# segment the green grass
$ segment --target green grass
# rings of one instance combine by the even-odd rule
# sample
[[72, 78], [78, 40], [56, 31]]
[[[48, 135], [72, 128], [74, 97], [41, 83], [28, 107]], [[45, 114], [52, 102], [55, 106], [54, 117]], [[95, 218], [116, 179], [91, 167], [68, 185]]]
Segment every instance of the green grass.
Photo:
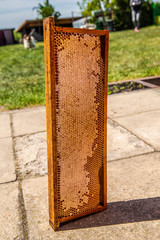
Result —
[[0, 50], [0, 106], [4, 106], [8, 109], [22, 108], [23, 107], [33, 105], [45, 104], [45, 98], [44, 67], [44, 52], [43, 43], [38, 43], [36, 48], [32, 51], [24, 49], [23, 45], [18, 45], [20, 44], [9, 46], [1, 47]]
[[[31, 51], [24, 49], [23, 45], [16, 45], [0, 47], [0, 106], [3, 106], [8, 109], [22, 108], [28, 106], [42, 105], [45, 104], [45, 94], [44, 71], [44, 56], [43, 43], [37, 43], [37, 47]], [[109, 82], [119, 81], [127, 79], [131, 79], [150, 76], [160, 75], [160, 27], [153, 26], [141, 29], [139, 33], [136, 33], [132, 30], [110, 33], [109, 54]]]
[[109, 82], [119, 81], [122, 80], [139, 78], [149, 76], [153, 76], [160, 75], [160, 43], [159, 45], [160, 39], [160, 27], [152, 26], [141, 29], [139, 33], [136, 33], [132, 30], [110, 33], [109, 53]]

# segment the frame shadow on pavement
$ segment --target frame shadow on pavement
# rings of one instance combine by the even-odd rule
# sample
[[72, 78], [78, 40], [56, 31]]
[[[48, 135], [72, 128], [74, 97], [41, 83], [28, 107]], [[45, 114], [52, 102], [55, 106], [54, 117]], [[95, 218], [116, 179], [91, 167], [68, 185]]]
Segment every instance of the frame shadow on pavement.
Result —
[[157, 220], [160, 219], [160, 197], [156, 197], [154, 198], [140, 199], [127, 201], [111, 202], [107, 204], [107, 210], [105, 210], [101, 212], [93, 214], [89, 216], [85, 217], [65, 223], [64, 223], [60, 226], [59, 231], [76, 229], [85, 228], [98, 227], [103, 226], [120, 224], [147, 221]]

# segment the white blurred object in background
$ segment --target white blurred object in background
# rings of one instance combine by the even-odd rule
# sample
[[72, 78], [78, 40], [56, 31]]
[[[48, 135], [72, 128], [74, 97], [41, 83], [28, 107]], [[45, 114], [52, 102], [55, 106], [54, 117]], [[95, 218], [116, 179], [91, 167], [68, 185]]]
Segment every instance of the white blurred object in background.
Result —
[[29, 36], [25, 35], [24, 36], [23, 40], [24, 46], [24, 48], [27, 49], [31, 49], [35, 47], [35, 40], [33, 36], [27, 35]]

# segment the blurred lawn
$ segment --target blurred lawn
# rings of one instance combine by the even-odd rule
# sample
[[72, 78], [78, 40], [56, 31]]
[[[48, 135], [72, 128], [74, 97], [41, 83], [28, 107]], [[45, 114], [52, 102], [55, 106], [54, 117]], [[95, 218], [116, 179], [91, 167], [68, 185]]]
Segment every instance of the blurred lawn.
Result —
[[[37, 47], [31, 51], [24, 49], [23, 45], [16, 45], [0, 47], [0, 106], [3, 106], [8, 109], [22, 108], [26, 106], [41, 105], [45, 104], [45, 94], [44, 71], [44, 56], [43, 43], [37, 43]], [[132, 30], [110, 33], [109, 53], [109, 82], [118, 81], [143, 77], [150, 76], [160, 75], [160, 27], [153, 26], [141, 29], [139, 33], [136, 33]]]
[[109, 54], [109, 82], [131, 79], [139, 78], [149, 76], [153, 76], [160, 75], [160, 26], [153, 26], [140, 29], [140, 33], [136, 33], [132, 30], [110, 33]]
[[4, 106], [8, 109], [22, 108], [23, 107], [33, 105], [45, 104], [45, 94], [44, 71], [44, 47], [43, 43], [38, 43], [36, 48], [30, 51], [24, 48], [22, 44], [13, 45], [2, 47], [0, 47], [0, 106]]

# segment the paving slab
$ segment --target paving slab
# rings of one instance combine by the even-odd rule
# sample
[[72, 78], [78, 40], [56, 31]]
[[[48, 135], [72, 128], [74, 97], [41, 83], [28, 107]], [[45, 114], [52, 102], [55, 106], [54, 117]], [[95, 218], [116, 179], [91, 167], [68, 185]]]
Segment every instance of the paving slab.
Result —
[[10, 122], [10, 115], [8, 114], [0, 114], [0, 138], [2, 138], [11, 137], [11, 133]]
[[22, 240], [23, 238], [23, 236], [21, 224], [19, 216], [19, 212], [18, 193], [19, 195], [18, 188], [18, 183], [16, 182], [17, 183], [1, 184], [0, 187], [0, 234], [0, 239], [3, 240]]
[[16, 180], [15, 167], [13, 155], [12, 142], [12, 138], [3, 138], [5, 139], [0, 139], [0, 183], [11, 182], [9, 181], [14, 181]]
[[[19, 171], [22, 177], [27, 177], [39, 175], [45, 175], [47, 172], [47, 153], [46, 138], [46, 134], [44, 131], [43, 133], [39, 133], [15, 138], [15, 147], [16, 157], [18, 161]], [[110, 120], [108, 120], [108, 161], [115, 160], [136, 155], [154, 151], [152, 148], [126, 130]]]
[[160, 110], [156, 110], [156, 111], [149, 112], [128, 116], [116, 118], [115, 119], [116, 122], [130, 131], [135, 134], [144, 141], [152, 146], [154, 149], [159, 150], [160, 150]]
[[122, 158], [125, 158], [137, 155], [143, 154], [149, 152], [153, 152], [154, 150], [150, 146], [146, 144], [128, 131], [111, 120], [108, 120], [107, 131], [107, 159], [108, 161], [115, 160]]
[[152, 239], [159, 239], [160, 235], [160, 203], [159, 192], [160, 180], [158, 167], [160, 163], [160, 153], [153, 153], [118, 161], [108, 162], [108, 209], [105, 211], [62, 225], [58, 232], [54, 232], [48, 223], [48, 202], [47, 198], [48, 194], [47, 181], [47, 176], [23, 180], [23, 185], [22, 183], [25, 204], [29, 231], [29, 239], [39, 240], [40, 239], [54, 239], [58, 240], [75, 239], [97, 240], [98, 239], [102, 240], [109, 239], [120, 240], [137, 239], [141, 240]]
[[31, 109], [28, 111], [21, 111], [14, 113], [13, 114], [13, 122], [14, 136], [19, 136], [23, 135], [36, 133], [38, 132], [45, 131], [46, 129], [46, 115], [45, 108], [39, 108], [35, 109]]
[[110, 95], [108, 97], [108, 116], [111, 117], [116, 117], [130, 115], [136, 114], [148, 111], [151, 111], [155, 110], [160, 109], [160, 89], [156, 88], [154, 89], [150, 89], [140, 90], [129, 92], [116, 94]]
[[27, 177], [39, 175], [45, 175], [47, 172], [47, 155], [46, 136], [46, 132], [41, 132], [43, 133], [39, 133], [30, 135], [26, 135], [22, 137], [16, 137], [15, 140], [15, 147], [16, 157], [18, 161], [18, 167], [22, 177]]
[[109, 162], [108, 165], [108, 202], [117, 201], [126, 201], [136, 199], [150, 198], [159, 197], [160, 187], [160, 176], [159, 172], [160, 160], [160, 152], [153, 152], [155, 153], [146, 154], [122, 160]]

